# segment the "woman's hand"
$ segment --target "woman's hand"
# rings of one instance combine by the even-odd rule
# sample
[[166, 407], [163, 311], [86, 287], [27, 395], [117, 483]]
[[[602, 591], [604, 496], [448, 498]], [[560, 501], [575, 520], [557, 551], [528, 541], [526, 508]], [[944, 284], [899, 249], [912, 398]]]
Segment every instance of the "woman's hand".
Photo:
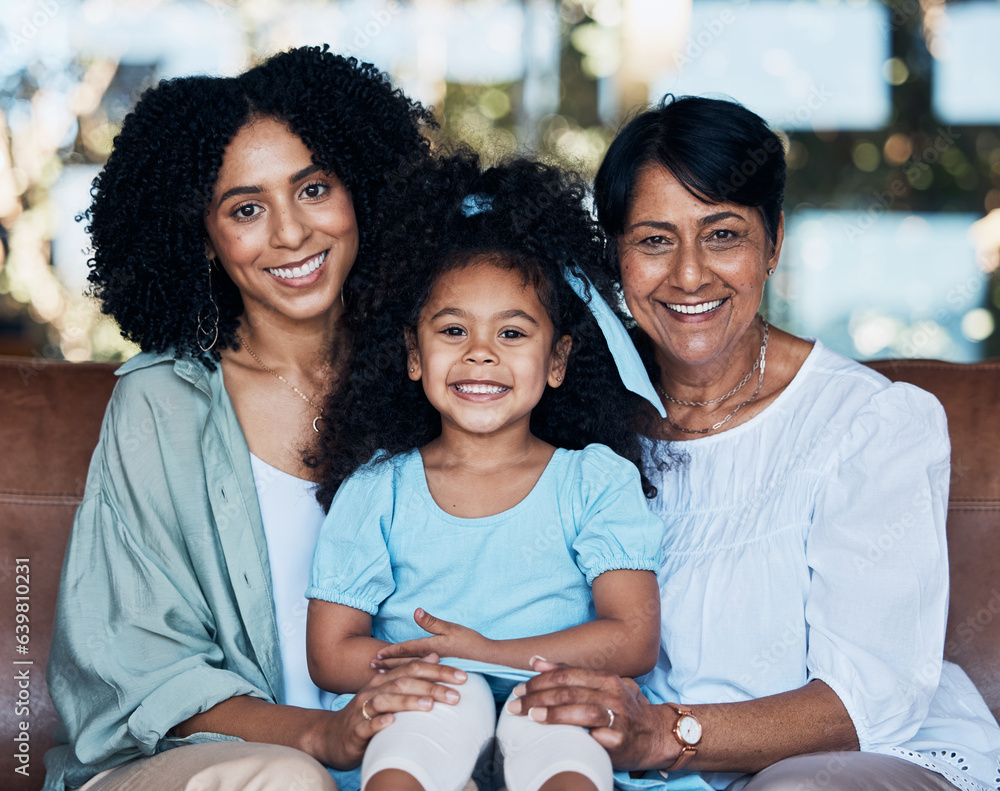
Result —
[[[531, 667], [540, 673], [514, 690], [518, 698], [508, 703], [508, 710], [515, 714], [524, 714], [539, 722], [577, 725], [590, 729], [591, 736], [607, 750], [615, 767], [628, 770], [660, 768], [670, 764], [679, 755], [680, 745], [670, 734], [664, 722], [661, 707], [654, 706], [642, 695], [635, 681], [611, 674], [569, 667], [536, 658]], [[613, 727], [608, 728], [611, 718], [609, 711], [614, 713]]]
[[339, 712], [331, 733], [327, 734], [325, 748], [330, 754], [322, 761], [338, 768], [352, 768], [360, 763], [369, 740], [377, 733], [392, 723], [396, 712], [431, 709], [433, 705], [458, 703], [460, 693], [443, 684], [463, 684], [467, 677], [464, 671], [437, 664], [437, 655], [430, 655], [421, 660], [408, 662], [378, 675], [360, 689], [348, 705]]
[[465, 671], [437, 664], [437, 656], [414, 662], [371, 678], [341, 712], [276, 704], [260, 698], [246, 695], [229, 698], [175, 726], [171, 731], [172, 736], [184, 738], [199, 732], [226, 734], [248, 741], [284, 745], [303, 751], [325, 764], [340, 769], [349, 769], [359, 765], [370, 737], [393, 722], [395, 712], [429, 709], [438, 704], [452, 704], [458, 701], [460, 693], [444, 684], [461, 685], [467, 678]]
[[418, 608], [414, 614], [415, 623], [433, 636], [410, 640], [382, 647], [376, 654], [372, 667], [380, 671], [390, 669], [411, 661], [435, 655], [439, 657], [456, 657], [486, 661], [490, 640], [479, 633], [461, 625], [439, 619]]
[[[790, 756], [815, 752], [859, 750], [855, 727], [838, 695], [824, 682], [817, 679], [800, 688], [761, 698], [731, 703], [702, 704], [692, 707], [705, 730], [696, 755], [684, 768], [688, 770], [753, 773]], [[649, 704], [633, 681], [610, 674], [569, 667], [536, 659], [531, 666], [541, 674], [515, 689], [518, 699], [508, 704], [513, 714], [525, 714], [540, 722], [573, 724], [591, 729], [591, 736], [607, 749], [615, 768], [630, 770], [668, 768], [680, 755], [681, 745], [671, 732], [678, 715], [670, 706]], [[613, 727], [609, 729], [610, 711], [614, 713]]]

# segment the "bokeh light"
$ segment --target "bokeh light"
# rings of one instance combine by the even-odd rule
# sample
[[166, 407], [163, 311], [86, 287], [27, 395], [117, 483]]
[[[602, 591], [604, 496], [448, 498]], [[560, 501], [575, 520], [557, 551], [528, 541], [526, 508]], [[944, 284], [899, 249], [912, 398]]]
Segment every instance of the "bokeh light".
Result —
[[910, 74], [909, 69], [902, 59], [894, 57], [887, 60], [883, 66], [883, 75], [889, 84], [895, 86], [899, 86], [906, 82]]
[[870, 142], [865, 141], [856, 145], [852, 153], [852, 159], [856, 167], [865, 172], [871, 172], [877, 169], [881, 161], [879, 149], [875, 145]]
[[894, 165], [901, 165], [909, 160], [913, 151], [912, 141], [905, 133], [894, 133], [888, 137], [883, 147], [883, 155], [888, 163]]
[[992, 314], [987, 310], [983, 308], [976, 308], [966, 313], [961, 322], [961, 329], [966, 338], [973, 341], [982, 341], [988, 338], [995, 330], [995, 323]]

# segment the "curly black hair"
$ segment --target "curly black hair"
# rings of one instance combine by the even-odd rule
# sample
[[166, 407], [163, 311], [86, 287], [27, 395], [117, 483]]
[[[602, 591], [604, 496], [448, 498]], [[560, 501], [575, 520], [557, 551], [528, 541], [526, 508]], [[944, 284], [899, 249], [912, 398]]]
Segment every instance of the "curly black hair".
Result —
[[[425, 397], [421, 383], [411, 381], [407, 374], [407, 330], [413, 331], [435, 283], [443, 273], [485, 259], [490, 263], [519, 273], [527, 284], [532, 283], [555, 328], [554, 341], [567, 334], [573, 340], [562, 387], [547, 389], [530, 416], [531, 433], [559, 448], [580, 449], [591, 443], [603, 443], [642, 470], [642, 448], [636, 431], [645, 402], [623, 386], [602, 332], [589, 308], [564, 280], [565, 269], [588, 276], [594, 288], [612, 305], [618, 303], [613, 280], [602, 267], [603, 234], [586, 206], [587, 187], [578, 176], [533, 161], [517, 160], [483, 170], [476, 155], [462, 151], [425, 163], [395, 190], [386, 192], [379, 210], [386, 218], [396, 218], [379, 243], [380, 278], [360, 298], [352, 319], [353, 340], [345, 375], [327, 399], [319, 448], [310, 463], [319, 470], [318, 501], [327, 509], [341, 483], [380, 450], [382, 461], [426, 444], [441, 434], [440, 416]], [[479, 196], [478, 210], [470, 214], [466, 201], [469, 195]], [[649, 498], [657, 492], [643, 474], [643, 489]]]
[[[325, 47], [300, 47], [277, 55], [236, 78], [190, 77], [164, 81], [147, 91], [125, 120], [109, 160], [92, 185], [92, 204], [85, 215], [92, 240], [91, 293], [100, 300], [103, 311], [117, 319], [123, 335], [146, 350], [200, 358], [211, 369], [220, 358], [218, 350], [237, 346], [236, 332], [243, 309], [241, 294], [220, 266], [211, 266], [206, 255], [205, 216], [226, 148], [238, 131], [256, 118], [271, 117], [286, 123], [313, 153], [313, 163], [337, 175], [351, 193], [360, 236], [359, 253], [343, 291], [348, 314], [353, 308], [356, 293], [375, 277], [372, 242], [381, 232], [375, 210], [380, 192], [431, 154], [424, 131], [437, 125], [428, 111], [393, 88], [387, 77], [373, 66], [334, 54]], [[218, 304], [218, 340], [208, 353], [201, 349], [212, 337], [199, 329], [199, 320], [207, 321]]]

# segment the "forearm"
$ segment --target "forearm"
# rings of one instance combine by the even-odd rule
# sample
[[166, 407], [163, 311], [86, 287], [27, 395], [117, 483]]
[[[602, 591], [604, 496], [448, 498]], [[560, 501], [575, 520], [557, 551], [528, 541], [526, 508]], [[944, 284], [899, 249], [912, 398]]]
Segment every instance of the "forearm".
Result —
[[359, 765], [371, 736], [393, 723], [394, 712], [428, 710], [434, 705], [455, 704], [461, 695], [453, 687], [462, 684], [467, 677], [463, 671], [429, 662], [413, 662], [380, 675], [362, 688], [341, 710], [307, 709], [275, 704], [248, 696], [232, 697], [172, 728], [171, 735], [185, 737], [200, 732], [224, 734], [252, 741], [284, 745], [303, 751], [325, 764], [340, 769], [348, 769]]
[[601, 670], [625, 677], [635, 677], [649, 672], [655, 665], [658, 653], [658, 631], [647, 629], [637, 629], [633, 621], [605, 618], [585, 623], [556, 632], [532, 637], [507, 640], [487, 640], [483, 657], [471, 657], [498, 664], [531, 670], [530, 660], [534, 656], [541, 656], [548, 660], [574, 666]]
[[545, 635], [504, 641], [491, 641], [493, 658], [486, 661], [529, 669], [533, 655], [572, 666], [598, 670], [624, 677], [636, 677], [652, 671], [658, 658], [660, 633], [659, 587], [653, 572], [619, 569], [602, 573], [594, 580], [592, 591], [597, 616], [594, 620]]
[[[821, 681], [814, 681], [799, 689], [746, 702], [724, 703], [690, 707], [703, 726], [703, 736], [695, 756], [684, 768], [701, 771], [754, 772], [790, 756], [816, 752], [859, 750], [859, 744], [855, 728], [841, 700], [829, 686]], [[677, 718], [676, 712], [668, 706], [652, 706], [660, 723], [659, 754], [651, 756], [650, 768], [665, 768], [672, 764], [679, 753], [679, 744], [671, 731]]]
[[313, 682], [322, 689], [339, 694], [356, 692], [373, 678], [376, 673], [371, 664], [378, 650], [388, 643], [365, 635], [357, 635], [342, 638], [320, 650], [310, 650], [308, 656], [308, 667]]
[[325, 764], [347, 768], [342, 752], [341, 713], [317, 709], [308, 709], [276, 704], [251, 696], [239, 696], [222, 701], [206, 711], [193, 716], [175, 726], [170, 735], [185, 737], [201, 732], [216, 733], [240, 738], [246, 741], [283, 745], [303, 751]]

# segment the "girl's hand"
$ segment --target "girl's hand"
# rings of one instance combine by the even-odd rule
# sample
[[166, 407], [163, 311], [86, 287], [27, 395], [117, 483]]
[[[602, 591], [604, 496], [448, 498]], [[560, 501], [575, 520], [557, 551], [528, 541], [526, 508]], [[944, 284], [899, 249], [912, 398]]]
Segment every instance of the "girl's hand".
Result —
[[455, 657], [488, 661], [487, 657], [490, 641], [479, 633], [466, 627], [439, 619], [418, 608], [414, 614], [415, 623], [433, 636], [406, 641], [381, 648], [377, 653], [372, 665], [374, 669], [382, 671], [397, 667], [404, 663], [434, 655], [441, 657]]
[[465, 671], [437, 664], [437, 656], [429, 657], [421, 661], [411, 661], [404, 665], [378, 675], [362, 687], [336, 720], [335, 731], [326, 737], [325, 749], [334, 752], [326, 762], [338, 768], [347, 769], [359, 765], [371, 737], [394, 721], [394, 712], [431, 709], [435, 704], [455, 704], [460, 698], [460, 693], [443, 684], [463, 684], [467, 677]]
[[[611, 674], [569, 667], [535, 657], [531, 668], [540, 673], [514, 690], [518, 698], [507, 705], [510, 713], [526, 715], [539, 722], [577, 725], [590, 729], [591, 736], [607, 750], [615, 767], [628, 770], [660, 768], [672, 762], [663, 758], [664, 748], [671, 749], [675, 745], [679, 756], [680, 746], [666, 728], [659, 710], [644, 697], [634, 681]], [[608, 727], [611, 719], [609, 710], [614, 713], [613, 727]]]

